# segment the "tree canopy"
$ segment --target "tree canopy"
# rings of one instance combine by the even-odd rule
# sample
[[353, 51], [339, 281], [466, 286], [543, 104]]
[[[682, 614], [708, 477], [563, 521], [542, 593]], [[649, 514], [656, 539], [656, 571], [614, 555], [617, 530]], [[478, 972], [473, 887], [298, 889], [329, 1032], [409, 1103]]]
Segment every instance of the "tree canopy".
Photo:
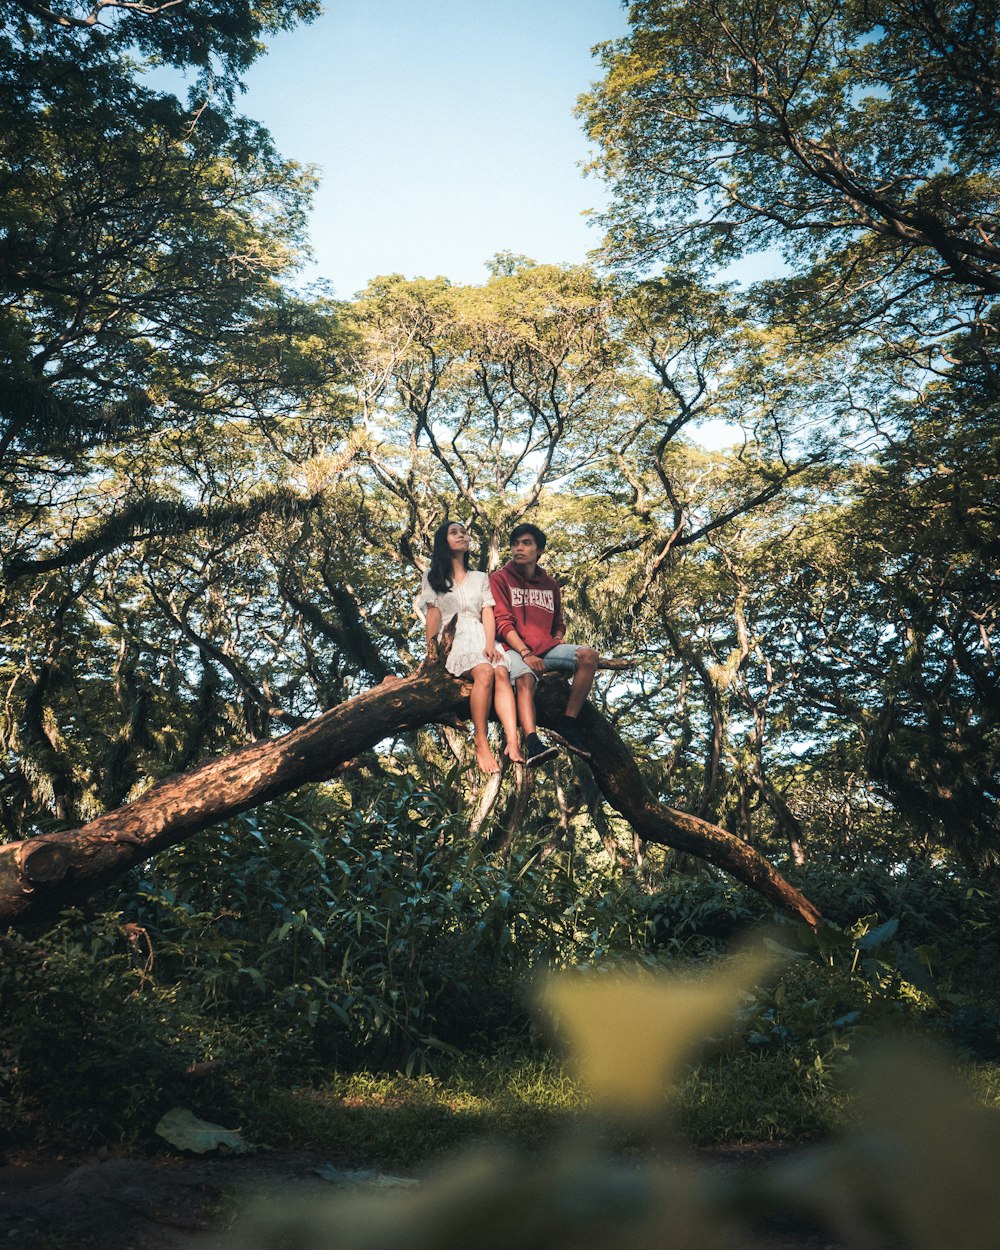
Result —
[[666, 256], [712, 274], [772, 247], [781, 250], [787, 273], [751, 286], [746, 301], [763, 324], [815, 349], [814, 364], [833, 359], [844, 372], [841, 464], [848, 473], [794, 538], [789, 573], [796, 599], [781, 605], [794, 632], [796, 656], [786, 652], [783, 667], [826, 731], [850, 725], [870, 779], [919, 825], [948, 828], [947, 840], [979, 863], [991, 863], [997, 827], [996, 650], [997, 399], [996, 315], [997, 141], [1000, 106], [993, 62], [998, 14], [992, 4], [834, 3], [794, 11], [780, 4], [711, 0], [705, 4], [635, 3], [627, 37], [600, 49], [605, 75], [579, 107], [597, 150], [595, 165], [613, 187], [606, 248], [611, 261], [640, 274]]
[[641, 0], [630, 7], [630, 35], [602, 49], [606, 78], [580, 105], [590, 135], [600, 146], [597, 164], [615, 188], [615, 204], [608, 217], [614, 254], [647, 259], [666, 253], [721, 263], [774, 245], [831, 292], [874, 316], [918, 298], [937, 301], [999, 291], [997, 242], [998, 81], [995, 70], [997, 11], [993, 4], [898, 0], [823, 3], [794, 10], [780, 3], [709, 0], [688, 4]]
[[[529, 517], [551, 533], [546, 559], [566, 587], [572, 635], [623, 661], [602, 679], [596, 711], [639, 767], [652, 812], [677, 811], [739, 859], [795, 865], [818, 853], [840, 866], [933, 857], [988, 872], [997, 857], [997, 461], [994, 255], [996, 103], [982, 6], [842, 5], [804, 11], [715, 0], [692, 6], [635, 4], [629, 37], [603, 50], [606, 77], [580, 105], [613, 191], [606, 266], [554, 265], [500, 253], [485, 284], [381, 275], [350, 303], [294, 287], [314, 175], [279, 157], [265, 131], [201, 82], [188, 103], [148, 87], [124, 48], [207, 74], [249, 65], [261, 34], [311, 13], [309, 7], [153, 10], [19, 7], [0, 44], [0, 138], [0, 447], [3, 453], [0, 823], [10, 844], [66, 835], [140, 799], [159, 781], [254, 742], [274, 745], [419, 665], [421, 628], [412, 606], [434, 527], [448, 514], [468, 522], [480, 568], [496, 567], [512, 523]], [[560, 764], [550, 778], [450, 782], [469, 829], [495, 847], [538, 837], [555, 850], [583, 842], [615, 872], [684, 871], [693, 846], [677, 833], [654, 865], [633, 836], [658, 841], [637, 810], [605, 805], [600, 780]], [[369, 761], [438, 780], [466, 756], [452, 725], [462, 700], [438, 706], [415, 750], [413, 718], [394, 720]], [[789, 273], [748, 287], [719, 281], [719, 267], [777, 243]]]
[[80, 55], [95, 55], [127, 75], [134, 66], [136, 54], [155, 63], [198, 71], [201, 88], [210, 88], [231, 99], [241, 73], [265, 50], [262, 37], [316, 17], [321, 7], [312, 0], [273, 0], [252, 6], [244, 0], [215, 0], [211, 3], [193, 3], [189, 0], [155, 0], [148, 4], [133, 0], [67, 0], [49, 5], [38, 0], [6, 0], [2, 7], [7, 48], [18, 51], [25, 69], [29, 67], [33, 53], [40, 51], [70, 63]]

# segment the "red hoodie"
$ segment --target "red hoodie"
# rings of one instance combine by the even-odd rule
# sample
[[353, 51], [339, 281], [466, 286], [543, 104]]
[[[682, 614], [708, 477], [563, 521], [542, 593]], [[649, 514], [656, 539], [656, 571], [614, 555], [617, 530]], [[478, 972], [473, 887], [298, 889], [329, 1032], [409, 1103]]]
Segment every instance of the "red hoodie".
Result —
[[514, 562], [509, 560], [502, 568], [491, 574], [490, 583], [495, 602], [496, 631], [498, 639], [505, 641], [508, 632], [513, 628], [536, 655], [542, 655], [561, 642], [565, 629], [562, 613], [560, 589], [557, 582], [536, 565], [534, 578], [527, 579]]

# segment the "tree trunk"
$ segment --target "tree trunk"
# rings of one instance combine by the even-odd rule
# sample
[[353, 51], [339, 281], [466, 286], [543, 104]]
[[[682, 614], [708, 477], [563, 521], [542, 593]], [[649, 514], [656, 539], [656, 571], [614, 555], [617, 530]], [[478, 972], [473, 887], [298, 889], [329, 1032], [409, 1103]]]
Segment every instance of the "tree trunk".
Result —
[[503, 755], [500, 771], [488, 776], [479, 794], [474, 812], [470, 819], [468, 829], [470, 836], [479, 836], [483, 827], [492, 814], [500, 794], [502, 782], [509, 768], [507, 757]]
[[[278, 738], [252, 743], [227, 755], [207, 761], [190, 772], [165, 778], [134, 802], [102, 816], [76, 830], [51, 833], [0, 847], [0, 928], [52, 920], [64, 906], [76, 905], [131, 867], [217, 823], [308, 783], [328, 779], [346, 762], [386, 738], [430, 723], [451, 724], [468, 717], [470, 685], [449, 676], [435, 655], [406, 679], [391, 679]], [[717, 826], [658, 803], [645, 785], [636, 763], [609, 721], [588, 705], [581, 718], [581, 729], [594, 754], [593, 772], [603, 794], [644, 840], [665, 844], [707, 860], [761, 893], [777, 906], [816, 926], [821, 916], [817, 908], [789, 884], [757, 852]], [[566, 706], [567, 684], [552, 674], [538, 683], [538, 723], [553, 724]]]

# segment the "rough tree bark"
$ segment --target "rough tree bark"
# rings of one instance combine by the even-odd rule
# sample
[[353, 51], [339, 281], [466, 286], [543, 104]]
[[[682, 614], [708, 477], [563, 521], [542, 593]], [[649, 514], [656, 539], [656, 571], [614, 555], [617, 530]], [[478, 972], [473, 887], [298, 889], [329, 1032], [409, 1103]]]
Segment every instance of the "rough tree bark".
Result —
[[[279, 738], [256, 742], [183, 773], [163, 779], [138, 799], [75, 830], [52, 833], [0, 846], [0, 928], [51, 921], [64, 906], [78, 904], [133, 866], [219, 822], [305, 784], [330, 778], [344, 763], [385, 738], [432, 723], [449, 724], [468, 718], [470, 685], [450, 677], [435, 654], [409, 677], [383, 683]], [[821, 912], [750, 846], [715, 825], [658, 803], [645, 784], [634, 759], [610, 723], [589, 705], [581, 718], [581, 729], [594, 754], [593, 773], [602, 793], [644, 840], [668, 845], [704, 859], [752, 887], [777, 906], [816, 926]], [[543, 727], [554, 723], [565, 707], [566, 681], [551, 674], [538, 683], [538, 721]]]

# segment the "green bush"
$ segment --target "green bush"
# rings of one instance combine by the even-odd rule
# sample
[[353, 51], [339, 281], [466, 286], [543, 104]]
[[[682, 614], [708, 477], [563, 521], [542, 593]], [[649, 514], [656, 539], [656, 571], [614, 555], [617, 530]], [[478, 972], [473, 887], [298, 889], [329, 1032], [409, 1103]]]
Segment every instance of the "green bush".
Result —
[[164, 1110], [176, 1101], [184, 1085], [183, 1074], [192, 1057], [194, 1041], [180, 1025], [170, 992], [163, 992], [150, 982], [146, 970], [147, 953], [139, 937], [111, 915], [85, 925], [74, 913], [39, 940], [5, 937], [0, 944], [0, 1133], [6, 1146], [51, 1144], [71, 1151], [135, 1138], [148, 1133]]
[[833, 1066], [801, 1058], [792, 1048], [764, 1049], [753, 1047], [721, 1055], [694, 1068], [671, 1095], [676, 1123], [685, 1140], [700, 1146], [778, 1141], [801, 1141], [820, 1137], [845, 1124], [847, 1101]]
[[435, 1055], [459, 1049], [494, 1048], [529, 1028], [521, 997], [525, 977], [535, 970], [629, 953], [647, 955], [639, 890], [628, 882], [612, 883], [595, 869], [516, 855], [509, 861], [487, 859], [450, 806], [448, 787], [433, 791], [401, 778], [382, 788], [365, 806], [347, 813], [273, 809], [176, 849], [149, 867], [127, 905], [128, 917], [152, 935], [159, 983], [176, 985], [187, 1010], [231, 1021], [266, 1019], [270, 1045], [267, 1063], [304, 1079], [332, 1066], [426, 1070]]
[[[775, 922], [758, 896], [710, 871], [669, 877], [653, 895], [629, 872], [610, 873], [602, 856], [519, 853], [506, 861], [488, 858], [452, 807], [448, 778], [434, 790], [401, 776], [387, 781], [354, 808], [331, 788], [247, 815], [163, 855], [138, 872], [107, 914], [88, 920], [75, 912], [37, 941], [8, 938], [0, 951], [0, 1101], [9, 1137], [35, 1141], [57, 1135], [63, 1144], [148, 1138], [161, 1110], [177, 1101], [228, 1123], [239, 1109], [264, 1105], [276, 1089], [326, 1082], [332, 1073], [357, 1071], [448, 1072], [457, 1054], [492, 1055], [508, 1046], [530, 1047], [533, 1027], [522, 995], [534, 974], [557, 968], [628, 961], [699, 969], [760, 921]], [[771, 1071], [807, 1074], [806, 1095], [850, 1058], [859, 1037], [888, 1026], [942, 1033], [975, 1058], [1000, 1055], [996, 898], [952, 873], [916, 865], [906, 872], [802, 873], [799, 882], [834, 922], [816, 933], [779, 917], [771, 932], [786, 961], [771, 983], [747, 992], [735, 1034], [719, 1040], [703, 1079], [718, 1084], [731, 1072], [757, 1073], [766, 1086]], [[792, 1134], [804, 1133], [809, 1097], [775, 1115]], [[196, 1085], [182, 1076], [192, 1061], [215, 1060], [218, 1074]], [[779, 1136], [778, 1129], [748, 1111], [741, 1121]]]
[[[60, 1124], [64, 1144], [148, 1136], [165, 1102], [195, 1100], [198, 1114], [223, 1114], [237, 1102], [260, 1101], [276, 1088], [320, 1079], [334, 1070], [432, 1071], [460, 1051], [491, 1052], [530, 1032], [523, 985], [534, 971], [633, 953], [647, 957], [639, 890], [627, 877], [615, 882], [585, 864], [521, 855], [503, 861], [486, 858], [450, 805], [450, 787], [431, 790], [400, 777], [386, 784], [363, 805], [347, 812], [327, 795], [250, 814], [158, 857], [137, 874], [109, 911], [90, 920], [74, 912], [36, 944], [10, 941], [2, 977], [3, 1098], [20, 1133], [36, 1140]], [[195, 1061], [214, 1061], [222, 1076], [193, 1087], [181, 1074]]]
[[660, 956], [700, 956], [722, 953], [732, 941], [749, 928], [770, 917], [771, 909], [763, 899], [733, 879], [705, 870], [694, 875], [670, 875], [656, 893], [642, 901], [646, 922], [647, 941]]
[[650, 948], [660, 957], [708, 957], [722, 952], [734, 937], [761, 922], [769, 922], [787, 961], [772, 987], [756, 991], [747, 1004], [737, 1044], [795, 1052], [800, 1062], [836, 1064], [859, 1036], [886, 1029], [915, 1029], [942, 1036], [971, 1058], [1000, 1059], [1000, 901], [992, 891], [946, 867], [916, 864], [894, 871], [875, 865], [849, 874], [822, 867], [796, 872], [794, 882], [823, 909], [827, 921], [817, 933], [781, 915], [768, 915], [766, 904], [743, 886], [706, 870], [694, 877], [673, 877], [645, 905]]

